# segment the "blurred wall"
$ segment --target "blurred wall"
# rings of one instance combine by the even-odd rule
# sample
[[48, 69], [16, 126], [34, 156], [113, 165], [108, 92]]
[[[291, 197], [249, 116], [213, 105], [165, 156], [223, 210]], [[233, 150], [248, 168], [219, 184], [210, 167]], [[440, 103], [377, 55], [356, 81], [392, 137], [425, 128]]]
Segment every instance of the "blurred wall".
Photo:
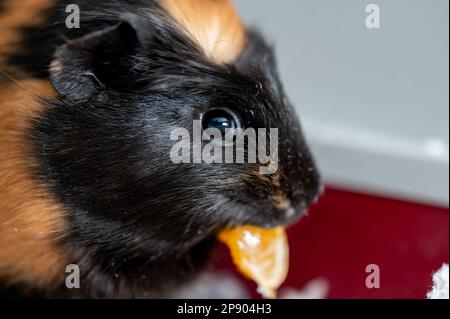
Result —
[[[376, 1], [354, 0], [234, 0], [247, 24], [261, 28], [276, 48], [281, 74], [288, 93], [298, 109], [302, 122], [326, 181], [336, 186], [445, 206], [449, 203], [449, 51], [448, 32], [449, 2], [445, 0], [380, 0]], [[377, 3], [381, 10], [381, 29], [368, 29], [366, 25], [366, 6], [371, 3]]]

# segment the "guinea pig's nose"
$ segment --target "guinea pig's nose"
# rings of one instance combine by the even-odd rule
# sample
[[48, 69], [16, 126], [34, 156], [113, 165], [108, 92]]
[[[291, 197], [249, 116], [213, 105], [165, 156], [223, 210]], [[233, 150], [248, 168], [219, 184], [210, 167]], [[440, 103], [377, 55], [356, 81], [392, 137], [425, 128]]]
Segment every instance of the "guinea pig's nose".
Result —
[[285, 210], [286, 217], [290, 218], [294, 217], [296, 213], [296, 209], [291, 206]]
[[283, 216], [279, 216], [288, 223], [289, 223], [295, 220], [298, 216], [302, 214], [306, 208], [307, 207], [300, 207], [297, 205], [293, 205], [293, 204], [291, 200], [285, 197], [279, 196], [275, 196], [271, 198], [273, 199], [274, 205]]
[[324, 187], [319, 178], [315, 179], [311, 179], [308, 183], [303, 183], [300, 187], [296, 187], [286, 192], [287, 196], [290, 200], [293, 207], [300, 213], [304, 212], [309, 209], [309, 207], [316, 204], [324, 191]]

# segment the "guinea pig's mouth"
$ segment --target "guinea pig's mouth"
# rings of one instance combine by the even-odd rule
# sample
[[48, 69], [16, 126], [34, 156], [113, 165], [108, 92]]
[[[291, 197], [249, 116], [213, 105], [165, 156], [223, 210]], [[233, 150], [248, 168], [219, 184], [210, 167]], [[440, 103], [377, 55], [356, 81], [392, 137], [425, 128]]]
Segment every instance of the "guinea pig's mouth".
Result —
[[299, 221], [304, 216], [308, 213], [309, 203], [303, 202], [297, 204], [288, 199], [280, 197], [275, 197], [260, 203], [242, 204], [236, 204], [236, 210], [226, 226], [228, 228], [250, 225], [263, 228], [287, 227]]

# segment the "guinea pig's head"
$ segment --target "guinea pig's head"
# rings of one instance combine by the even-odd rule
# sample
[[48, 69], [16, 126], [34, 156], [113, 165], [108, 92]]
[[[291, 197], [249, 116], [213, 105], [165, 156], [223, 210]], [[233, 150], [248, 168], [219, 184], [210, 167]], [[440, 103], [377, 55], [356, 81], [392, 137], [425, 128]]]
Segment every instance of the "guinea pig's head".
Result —
[[[58, 49], [50, 68], [50, 78], [59, 98], [47, 102], [48, 106], [35, 125], [35, 135], [42, 176], [60, 200], [67, 206], [74, 236], [83, 244], [94, 242], [99, 248], [133, 255], [178, 252], [191, 248], [203, 240], [212, 237], [224, 227], [248, 224], [265, 227], [289, 224], [296, 220], [317, 197], [320, 183], [317, 171], [302, 134], [297, 118], [280, 85], [271, 49], [258, 34], [249, 31], [247, 42], [240, 55], [231, 63], [220, 63], [209, 58], [193, 40], [167, 18], [150, 12], [143, 15], [125, 15], [118, 23], [69, 41]], [[196, 125], [203, 131], [210, 129], [221, 132], [267, 129], [257, 140], [267, 142], [265, 161], [258, 157], [256, 161], [240, 163], [234, 154], [232, 163], [195, 163], [195, 142]], [[211, 153], [202, 149], [215, 144], [215, 150], [234, 148], [235, 139], [228, 143], [201, 141], [201, 149], [206, 156]], [[183, 137], [188, 139], [187, 147], [180, 163], [173, 160], [174, 149]], [[246, 155], [251, 144], [251, 138], [245, 139], [244, 148]], [[271, 129], [278, 129], [277, 134], [271, 135]], [[178, 134], [184, 130], [189, 136]]]

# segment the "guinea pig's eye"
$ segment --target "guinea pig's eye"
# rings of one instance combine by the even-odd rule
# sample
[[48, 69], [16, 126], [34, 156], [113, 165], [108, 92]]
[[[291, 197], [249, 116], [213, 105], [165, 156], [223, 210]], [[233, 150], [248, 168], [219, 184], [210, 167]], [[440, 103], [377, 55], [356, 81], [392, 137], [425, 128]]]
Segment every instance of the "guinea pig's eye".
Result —
[[224, 108], [218, 108], [220, 109], [215, 109], [208, 111], [203, 115], [202, 120], [202, 125], [204, 130], [208, 129], [213, 128], [220, 130], [222, 134], [225, 134], [227, 129], [230, 130], [235, 130], [241, 128], [239, 117], [235, 113], [228, 109]]

